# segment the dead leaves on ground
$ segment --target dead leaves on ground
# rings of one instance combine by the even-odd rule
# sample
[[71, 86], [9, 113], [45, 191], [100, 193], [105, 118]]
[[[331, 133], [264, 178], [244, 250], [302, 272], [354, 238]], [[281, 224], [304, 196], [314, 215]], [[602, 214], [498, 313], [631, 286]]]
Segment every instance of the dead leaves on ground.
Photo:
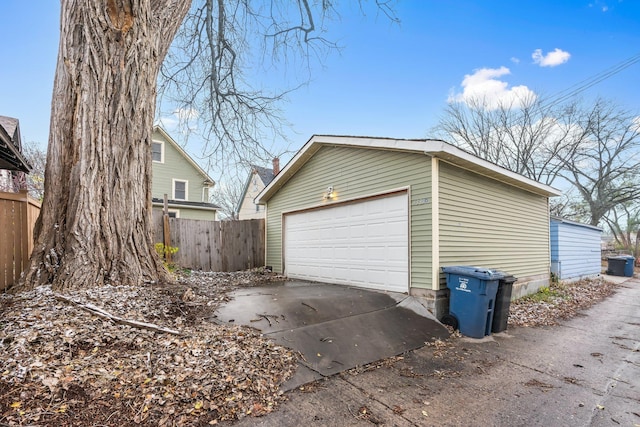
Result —
[[[117, 324], [90, 314], [55, 298], [49, 287], [41, 287], [30, 292], [1, 296], [2, 322], [0, 333], [0, 422], [10, 425], [37, 423], [50, 425], [127, 424], [132, 422], [142, 425], [189, 425], [264, 415], [272, 410], [283, 397], [278, 386], [292, 374], [297, 360], [290, 351], [265, 339], [250, 328], [220, 326], [202, 320], [211, 315], [214, 306], [225, 299], [225, 292], [237, 284], [231, 274], [204, 274], [192, 273], [187, 283], [194, 288], [188, 299], [180, 299], [185, 290], [146, 286], [137, 288], [112, 286], [73, 292], [69, 297], [99, 306], [122, 317], [155, 323], [180, 330], [182, 334], [178, 336]], [[238, 275], [247, 281], [253, 274], [244, 272]]]
[[571, 283], [555, 284], [550, 287], [554, 296], [543, 300], [537, 300], [533, 297], [525, 297], [510, 304], [508, 323], [511, 326], [546, 326], [557, 325], [560, 320], [575, 317], [578, 313], [610, 295], [614, 292], [617, 285], [599, 278], [597, 279], [584, 279]]

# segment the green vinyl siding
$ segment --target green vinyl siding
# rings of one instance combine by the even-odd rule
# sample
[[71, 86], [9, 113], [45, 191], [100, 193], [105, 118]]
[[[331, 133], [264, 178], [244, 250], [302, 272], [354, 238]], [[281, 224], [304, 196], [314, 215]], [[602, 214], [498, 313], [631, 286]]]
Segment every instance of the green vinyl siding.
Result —
[[441, 161], [440, 166], [439, 211], [440, 227], [439, 256], [440, 266], [463, 265], [471, 265], [500, 269], [520, 278], [549, 274], [550, 260], [548, 198], [525, 191], [459, 168]]
[[273, 267], [275, 271], [282, 272], [282, 213], [327, 205], [327, 201], [323, 200], [323, 195], [329, 186], [333, 187], [337, 198], [330, 203], [360, 198], [408, 187], [411, 203], [410, 209], [411, 287], [431, 289], [431, 158], [427, 156], [384, 150], [336, 146], [323, 146], [304, 165], [267, 203], [267, 264]]
[[211, 210], [192, 209], [180, 207], [178, 208], [176, 207], [175, 209], [179, 210], [180, 218], [186, 219], [207, 220], [213, 221], [216, 220], [215, 211]]
[[[188, 181], [188, 190], [187, 201], [200, 202], [210, 202], [206, 193], [207, 199], [203, 200], [203, 184], [206, 178], [186, 159], [182, 153], [173, 146], [173, 144], [165, 140], [161, 134], [156, 131], [153, 134], [153, 142], [162, 142], [164, 146], [164, 163], [152, 162], [152, 197], [162, 199], [166, 193], [171, 200], [173, 196], [173, 180]], [[204, 191], [208, 194], [208, 189]]]

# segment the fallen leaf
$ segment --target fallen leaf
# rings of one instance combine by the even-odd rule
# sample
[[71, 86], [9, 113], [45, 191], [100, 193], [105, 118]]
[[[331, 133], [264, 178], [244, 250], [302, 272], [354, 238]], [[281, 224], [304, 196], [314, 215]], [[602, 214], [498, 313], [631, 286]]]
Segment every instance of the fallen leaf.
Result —
[[13, 408], [20, 408], [22, 404], [22, 402], [13, 402], [10, 406]]
[[59, 381], [57, 378], [53, 377], [47, 377], [42, 380], [42, 384], [46, 386], [53, 392], [57, 385], [58, 385]]

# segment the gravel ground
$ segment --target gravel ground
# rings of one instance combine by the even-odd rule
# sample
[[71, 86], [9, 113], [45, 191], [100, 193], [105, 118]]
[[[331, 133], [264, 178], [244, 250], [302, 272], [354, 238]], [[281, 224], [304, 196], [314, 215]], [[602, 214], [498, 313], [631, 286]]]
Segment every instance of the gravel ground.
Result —
[[[180, 276], [179, 284], [171, 287], [147, 286], [137, 288], [108, 286], [58, 295], [46, 286], [17, 295], [5, 294], [0, 297], [2, 324], [0, 331], [0, 425], [94, 426], [151, 425], [155, 426], [206, 425], [269, 414], [285, 397], [278, 387], [295, 371], [296, 357], [292, 352], [265, 339], [253, 329], [217, 325], [210, 321], [217, 306], [228, 300], [228, 292], [239, 287], [261, 285], [268, 281], [283, 280], [281, 276], [259, 270], [234, 273], [215, 273], [195, 272]], [[615, 291], [615, 285], [597, 279], [552, 286], [534, 297], [526, 298], [511, 304], [509, 322], [511, 326], [553, 325], [560, 319], [571, 317]], [[396, 360], [391, 359], [361, 369], [368, 369]]]

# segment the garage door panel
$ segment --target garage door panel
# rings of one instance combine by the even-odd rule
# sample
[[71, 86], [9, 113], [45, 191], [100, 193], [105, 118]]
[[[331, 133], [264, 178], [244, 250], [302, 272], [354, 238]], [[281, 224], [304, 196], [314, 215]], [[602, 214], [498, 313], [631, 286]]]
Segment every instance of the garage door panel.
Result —
[[408, 251], [408, 197], [406, 192], [394, 195], [305, 212], [286, 215], [284, 228], [285, 272], [289, 277], [402, 292], [408, 292], [408, 272], [409, 268]]

